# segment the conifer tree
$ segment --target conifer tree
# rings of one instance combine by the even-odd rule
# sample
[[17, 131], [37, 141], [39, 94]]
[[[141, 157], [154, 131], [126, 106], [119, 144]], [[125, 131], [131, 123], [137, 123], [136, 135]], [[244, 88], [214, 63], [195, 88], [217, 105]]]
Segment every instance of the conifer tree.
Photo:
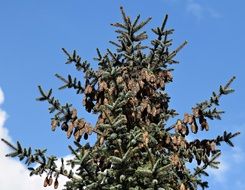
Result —
[[[68, 78], [55, 74], [64, 84], [60, 89], [70, 88], [75, 90], [79, 96], [83, 95], [83, 105], [88, 112], [98, 116], [97, 123], [93, 126], [78, 114], [79, 109], [74, 108], [70, 103], [63, 105], [52, 95], [52, 89], [46, 92], [39, 86], [41, 96], [38, 100], [50, 103], [49, 112], [53, 114], [51, 121], [51, 127], [53, 131], [60, 127], [66, 134], [69, 139], [72, 135], [74, 139], [74, 145], [69, 147], [74, 158], [65, 162], [61, 158], [61, 167], [56, 166], [57, 157], [45, 155], [46, 150], [23, 148], [18, 141], [16, 147], [3, 139], [1, 140], [13, 149], [12, 153], [5, 155], [9, 157], [17, 157], [29, 167], [30, 175], [46, 175], [44, 187], [53, 185], [57, 189], [59, 183], [59, 176], [64, 175], [69, 179], [64, 188], [68, 190], [167, 190], [196, 190], [198, 186], [204, 189], [208, 187], [208, 182], [204, 181], [202, 176], [208, 176], [207, 167], [218, 168], [219, 164], [218, 158], [221, 154], [219, 147], [223, 141], [233, 147], [231, 139], [239, 134], [226, 132], [212, 139], [196, 139], [190, 142], [186, 138], [190, 134], [209, 130], [208, 120], [220, 119], [223, 112], [218, 109], [220, 98], [234, 91], [230, 86], [235, 77], [231, 78], [226, 85], [220, 87], [218, 92], [214, 92], [210, 98], [193, 106], [189, 113], [186, 113], [182, 116], [168, 106], [170, 99], [164, 87], [172, 82], [172, 65], [178, 63], [175, 59], [176, 54], [188, 43], [185, 42], [172, 51], [172, 41], [169, 37], [173, 33], [174, 29], [166, 29], [168, 14], [164, 19], [162, 25], [151, 30], [156, 36], [149, 46], [144, 45], [143, 41], [147, 39], [147, 33], [141, 30], [152, 18], [140, 22], [140, 15], [134, 21], [129, 18], [121, 7], [123, 22], [112, 24], [116, 28], [117, 40], [109, 42], [117, 47], [115, 51], [108, 49], [104, 55], [97, 49], [98, 70], [94, 70], [87, 61], [82, 61], [81, 57], [74, 50], [71, 54], [67, 50], [62, 49], [67, 57], [67, 64], [74, 64], [76, 69], [84, 74], [84, 83], [68, 74]], [[82, 145], [78, 142], [87, 140], [92, 133], [98, 134], [96, 142], [92, 147], [89, 143]], [[173, 117], [178, 118], [174, 124], [170, 126], [168, 120]], [[67, 170], [67, 165], [71, 165], [71, 169]], [[188, 163], [192, 163], [192, 169]]]

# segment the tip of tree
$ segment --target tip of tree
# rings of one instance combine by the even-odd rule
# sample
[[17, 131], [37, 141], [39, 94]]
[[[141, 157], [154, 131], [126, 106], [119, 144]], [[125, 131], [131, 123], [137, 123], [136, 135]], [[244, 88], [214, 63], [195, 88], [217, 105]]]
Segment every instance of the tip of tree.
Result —
[[237, 131], [234, 135], [236, 136], [241, 134], [240, 130], [238, 133]]

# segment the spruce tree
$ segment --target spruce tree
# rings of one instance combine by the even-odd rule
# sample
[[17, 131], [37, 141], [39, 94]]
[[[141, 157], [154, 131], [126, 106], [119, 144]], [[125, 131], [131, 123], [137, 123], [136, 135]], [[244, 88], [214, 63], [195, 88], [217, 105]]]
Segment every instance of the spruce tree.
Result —
[[[173, 33], [174, 29], [166, 29], [168, 14], [164, 19], [162, 25], [151, 30], [157, 37], [147, 46], [142, 42], [147, 39], [147, 33], [141, 30], [152, 18], [140, 22], [140, 15], [134, 21], [129, 18], [121, 7], [123, 22], [112, 24], [116, 28], [117, 40], [109, 42], [117, 47], [115, 51], [108, 49], [104, 55], [97, 49], [98, 70], [94, 70], [87, 61], [82, 61], [81, 57], [74, 50], [71, 54], [67, 50], [62, 49], [67, 57], [67, 64], [74, 64], [76, 69], [84, 74], [84, 83], [70, 75], [66, 78], [57, 74], [55, 75], [65, 84], [59, 89], [70, 88], [75, 89], [76, 93], [83, 96], [83, 105], [89, 113], [96, 114], [98, 118], [96, 125], [92, 125], [84, 119], [78, 116], [79, 109], [74, 108], [70, 103], [63, 105], [52, 95], [52, 89], [46, 92], [39, 86], [41, 96], [38, 100], [50, 103], [49, 112], [53, 114], [51, 121], [51, 128], [54, 132], [58, 126], [67, 134], [67, 138], [74, 137], [74, 145], [69, 147], [74, 158], [65, 162], [61, 158], [61, 167], [56, 167], [57, 156], [46, 156], [46, 150], [23, 148], [18, 141], [16, 147], [3, 139], [1, 140], [13, 149], [12, 153], [5, 155], [9, 157], [17, 157], [27, 165], [31, 175], [46, 175], [44, 182], [44, 187], [54, 185], [55, 190], [58, 186], [60, 174], [66, 176], [68, 180], [64, 188], [68, 190], [145, 190], [196, 190], [198, 186], [204, 189], [208, 187], [208, 182], [204, 181], [202, 176], [208, 176], [207, 167], [218, 168], [219, 164], [218, 158], [221, 154], [219, 147], [223, 142], [233, 146], [231, 139], [239, 134], [239, 132], [233, 134], [225, 131], [213, 139], [196, 139], [192, 141], [186, 140], [189, 134], [209, 130], [208, 120], [220, 119], [223, 112], [217, 109], [221, 97], [234, 91], [230, 86], [235, 77], [231, 78], [226, 85], [220, 87], [218, 92], [214, 92], [210, 98], [193, 106], [192, 110], [182, 116], [168, 106], [170, 99], [164, 87], [172, 81], [172, 65], [178, 63], [175, 59], [176, 54], [188, 43], [186, 41], [174, 50], [170, 50], [172, 46], [172, 41], [169, 37]], [[87, 140], [92, 133], [98, 134], [96, 142], [92, 147], [89, 143], [82, 145], [78, 142]], [[167, 120], [177, 116], [176, 122], [171, 126]], [[71, 165], [72, 169], [67, 170], [67, 165]]]

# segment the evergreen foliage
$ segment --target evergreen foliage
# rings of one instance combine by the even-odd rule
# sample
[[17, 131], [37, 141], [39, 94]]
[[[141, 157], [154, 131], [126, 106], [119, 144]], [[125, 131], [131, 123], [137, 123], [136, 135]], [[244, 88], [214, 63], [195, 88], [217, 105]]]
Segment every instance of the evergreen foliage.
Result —
[[[148, 36], [142, 29], [152, 18], [140, 22], [140, 15], [134, 21], [129, 18], [121, 7], [123, 22], [112, 24], [116, 28], [117, 40], [109, 42], [116, 46], [116, 53], [108, 49], [104, 55], [97, 49], [98, 70], [94, 70], [87, 61], [82, 61], [81, 57], [75, 52], [71, 53], [64, 49], [63, 50], [67, 57], [67, 64], [75, 64], [76, 69], [84, 74], [85, 84], [70, 75], [66, 78], [57, 74], [55, 75], [65, 84], [59, 89], [70, 88], [75, 90], [78, 95], [83, 94], [83, 105], [87, 111], [98, 115], [97, 123], [94, 127], [84, 119], [79, 117], [76, 109], [69, 104], [62, 105], [52, 94], [52, 89], [46, 92], [39, 86], [41, 96], [38, 100], [50, 103], [49, 112], [55, 114], [51, 120], [51, 127], [53, 131], [59, 126], [66, 134], [69, 139], [73, 134], [75, 147], [69, 146], [74, 158], [66, 162], [61, 158], [61, 167], [57, 167], [56, 163], [57, 159], [55, 156], [45, 156], [46, 150], [23, 148], [18, 141], [16, 147], [3, 139], [6, 144], [12, 148], [13, 152], [5, 156], [16, 157], [25, 161], [30, 170], [30, 175], [46, 175], [44, 186], [54, 185], [54, 189], [58, 187], [60, 174], [70, 178], [64, 188], [68, 190], [84, 189], [89, 190], [128, 190], [139, 190], [143, 189], [152, 190], [196, 190], [199, 186], [203, 189], [208, 188], [208, 182], [202, 180], [202, 176], [208, 176], [207, 167], [218, 168], [219, 164], [217, 160], [221, 153], [219, 147], [223, 141], [233, 147], [231, 139], [239, 134], [239, 132], [233, 134], [225, 131], [223, 135], [220, 135], [213, 139], [196, 139], [190, 142], [185, 138], [191, 133], [197, 134], [200, 130], [209, 131], [208, 119], [220, 119], [223, 112], [217, 109], [221, 97], [234, 91], [229, 87], [235, 78], [231, 78], [226, 85], [220, 87], [218, 92], [214, 92], [209, 100], [196, 104], [191, 111], [178, 119], [174, 125], [168, 127], [167, 120], [178, 115], [175, 110], [169, 108], [170, 98], [164, 88], [173, 80], [171, 64], [179, 63], [174, 58], [179, 51], [188, 43], [185, 42], [171, 52], [172, 40], [168, 38], [175, 30], [166, 28], [168, 16], [166, 15], [161, 26], [151, 30], [157, 36], [148, 47], [142, 43]], [[79, 142], [83, 137], [86, 141], [92, 133], [97, 133], [97, 141], [93, 147], [88, 143], [83, 146]], [[73, 169], [67, 171], [66, 166], [70, 164]], [[188, 163], [192, 163], [194, 170], [189, 167]], [[33, 168], [34, 163], [39, 165]]]

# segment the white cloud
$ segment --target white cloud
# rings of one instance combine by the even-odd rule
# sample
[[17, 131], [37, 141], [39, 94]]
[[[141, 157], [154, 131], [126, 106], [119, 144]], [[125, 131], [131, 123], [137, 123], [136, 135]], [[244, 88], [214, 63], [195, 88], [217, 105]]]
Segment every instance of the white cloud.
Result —
[[[30, 178], [28, 169], [21, 163], [17, 160], [12, 159], [4, 156], [10, 151], [6, 145], [1, 141], [0, 142], [0, 189], [7, 190], [31, 190], [29, 189], [38, 190], [49, 190], [53, 189], [53, 186], [48, 187], [44, 188], [43, 185], [43, 181], [46, 176], [41, 177], [37, 176], [33, 176], [31, 177]], [[0, 138], [3, 138], [11, 142], [11, 139], [8, 133], [8, 131], [4, 126], [7, 116], [6, 112], [0, 108]], [[66, 178], [61, 176], [59, 179], [60, 184], [58, 189], [61, 190], [66, 181]], [[0, 107], [4, 100], [4, 96], [3, 92], [0, 87]], [[66, 159], [70, 159], [69, 155]]]

